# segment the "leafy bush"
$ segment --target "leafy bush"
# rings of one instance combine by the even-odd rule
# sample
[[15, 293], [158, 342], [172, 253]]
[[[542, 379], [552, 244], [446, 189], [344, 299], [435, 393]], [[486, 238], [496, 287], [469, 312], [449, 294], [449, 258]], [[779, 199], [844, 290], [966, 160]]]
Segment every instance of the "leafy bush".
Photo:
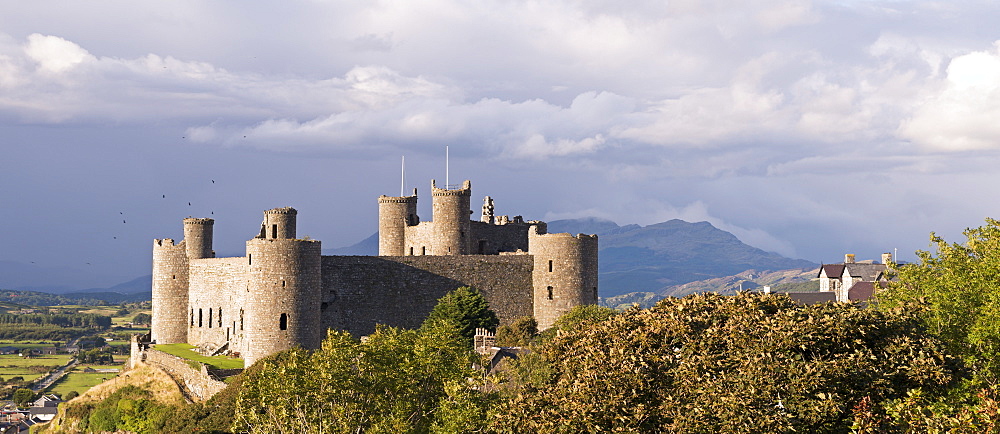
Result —
[[502, 432], [792, 432], [845, 433], [854, 421], [853, 409], [866, 398], [878, 403], [906, 397], [912, 389], [933, 397], [942, 393], [962, 376], [961, 361], [948, 354], [943, 343], [927, 333], [908, 311], [879, 312], [841, 303], [801, 307], [784, 295], [742, 294], [733, 297], [708, 294], [663, 300], [650, 310], [633, 310], [565, 332], [542, 345], [541, 356], [553, 372], [541, 385], [526, 385], [501, 413], [495, 427]]

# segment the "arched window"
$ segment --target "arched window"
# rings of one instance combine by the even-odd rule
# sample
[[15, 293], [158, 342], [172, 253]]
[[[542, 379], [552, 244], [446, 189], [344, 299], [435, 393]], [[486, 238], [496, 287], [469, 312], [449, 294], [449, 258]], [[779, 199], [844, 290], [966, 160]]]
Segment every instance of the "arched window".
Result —
[[280, 330], [287, 330], [288, 322], [287, 314], [283, 312], [280, 316], [279, 321], [279, 326]]

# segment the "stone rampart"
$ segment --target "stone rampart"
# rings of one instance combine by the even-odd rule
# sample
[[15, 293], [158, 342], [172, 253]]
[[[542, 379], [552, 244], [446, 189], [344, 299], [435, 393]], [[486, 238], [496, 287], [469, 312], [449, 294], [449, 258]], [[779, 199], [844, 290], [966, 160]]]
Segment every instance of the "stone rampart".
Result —
[[463, 286], [472, 286], [480, 291], [500, 318], [502, 323], [508, 323], [515, 318], [532, 315], [532, 275], [533, 261], [530, 255], [467, 255], [463, 256], [412, 256], [390, 257], [352, 256], [323, 256], [322, 261], [323, 274], [322, 313], [324, 327], [349, 331], [357, 336], [373, 333], [376, 323], [409, 328], [418, 328], [440, 298], [450, 291]]
[[[203, 364], [178, 357], [150, 348], [145, 351], [145, 359], [146, 363], [154, 364], [162, 368], [178, 382], [182, 384], [191, 395], [203, 401], [210, 398], [228, 386], [224, 382], [213, 379], [208, 375], [207, 368]], [[194, 368], [191, 364], [199, 365], [198, 369]]]

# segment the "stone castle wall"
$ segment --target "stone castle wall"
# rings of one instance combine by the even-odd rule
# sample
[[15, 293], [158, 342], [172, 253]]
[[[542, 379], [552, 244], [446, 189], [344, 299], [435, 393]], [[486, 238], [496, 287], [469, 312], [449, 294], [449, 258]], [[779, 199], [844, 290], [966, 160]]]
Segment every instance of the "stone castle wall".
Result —
[[501, 252], [515, 252], [519, 250], [527, 252], [528, 248], [527, 235], [530, 225], [525, 223], [515, 223], [500, 225], [473, 221], [471, 225], [472, 239], [472, 254], [496, 255]]
[[188, 392], [203, 401], [208, 399], [225, 388], [227, 383], [213, 379], [208, 375], [203, 364], [201, 370], [193, 368], [189, 363], [197, 363], [150, 348], [145, 350], [144, 358], [146, 363], [154, 364], [160, 367], [178, 382], [183, 384]]
[[480, 291], [500, 318], [502, 323], [508, 323], [515, 318], [532, 315], [532, 257], [527, 255], [468, 255], [464, 256], [412, 256], [390, 257], [352, 256], [326, 256], [322, 257], [323, 277], [323, 327], [346, 330], [356, 335], [364, 335], [373, 332], [377, 323], [412, 328], [418, 327], [440, 298], [450, 291], [462, 286], [472, 286]]
[[247, 285], [248, 266], [246, 257], [194, 259], [190, 261], [190, 288], [188, 304], [188, 343], [202, 347], [217, 348], [230, 341], [233, 350], [238, 351], [241, 333], [238, 328], [239, 310], [243, 306]]

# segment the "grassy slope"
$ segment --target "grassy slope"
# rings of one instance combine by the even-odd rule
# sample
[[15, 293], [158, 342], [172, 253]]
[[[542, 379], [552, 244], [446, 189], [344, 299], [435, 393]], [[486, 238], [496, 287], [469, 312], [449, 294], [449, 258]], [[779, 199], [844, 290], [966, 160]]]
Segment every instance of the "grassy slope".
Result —
[[177, 384], [164, 372], [158, 368], [146, 365], [142, 365], [138, 368], [123, 373], [112, 380], [105, 382], [90, 389], [78, 397], [60, 406], [57, 418], [51, 423], [36, 426], [32, 431], [56, 434], [57, 433], [74, 433], [79, 432], [79, 421], [66, 417], [67, 411], [70, 407], [76, 406], [105, 399], [117, 390], [127, 385], [133, 385], [152, 391], [154, 399], [162, 403], [172, 405], [182, 405], [187, 401]]
[[199, 354], [193, 350], [194, 346], [187, 344], [160, 344], [152, 346], [154, 349], [186, 359], [199, 362], [221, 369], [234, 369], [243, 368], [244, 364], [242, 359], [232, 358], [224, 356], [219, 356], [209, 357]]

